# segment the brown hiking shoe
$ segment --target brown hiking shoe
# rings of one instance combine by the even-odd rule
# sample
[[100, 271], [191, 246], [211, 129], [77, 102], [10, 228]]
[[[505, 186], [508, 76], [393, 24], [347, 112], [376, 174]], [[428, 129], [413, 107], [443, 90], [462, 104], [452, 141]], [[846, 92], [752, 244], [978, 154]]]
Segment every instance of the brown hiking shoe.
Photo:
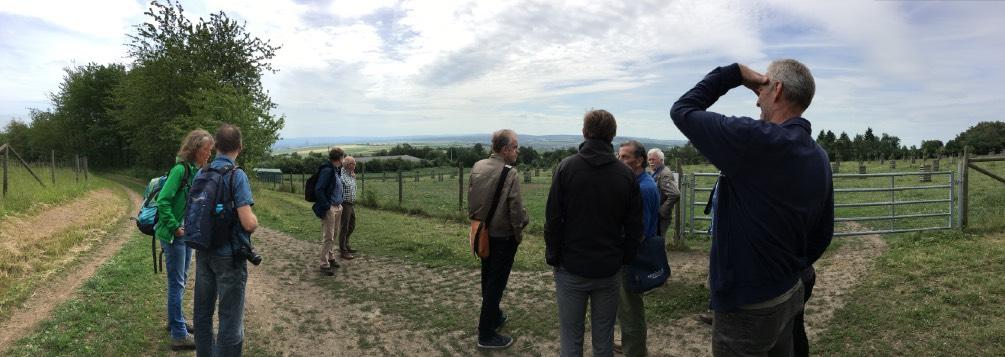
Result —
[[190, 332], [185, 338], [181, 339], [173, 339], [170, 346], [171, 350], [175, 351], [184, 350], [191, 350], [196, 348], [194, 337]]
[[342, 251], [341, 256], [342, 259], [351, 260], [355, 258], [351, 253], [347, 252], [343, 252]]

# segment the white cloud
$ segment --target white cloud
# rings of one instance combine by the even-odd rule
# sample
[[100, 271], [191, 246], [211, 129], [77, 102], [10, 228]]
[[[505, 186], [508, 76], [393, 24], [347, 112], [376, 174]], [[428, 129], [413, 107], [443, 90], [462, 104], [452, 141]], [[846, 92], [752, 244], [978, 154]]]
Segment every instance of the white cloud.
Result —
[[[194, 19], [220, 10], [247, 24], [248, 32], [282, 46], [272, 63], [281, 72], [266, 75], [264, 83], [289, 120], [283, 136], [327, 135], [326, 130], [345, 130], [364, 135], [483, 132], [506, 126], [528, 133], [577, 133], [582, 113], [592, 107], [613, 108], [627, 135], [681, 138], [665, 114], [671, 103], [712, 67], [738, 61], [763, 69], [773, 57], [795, 57], [807, 63], [817, 77], [818, 94], [808, 114], [817, 128], [860, 133], [868, 126], [902, 137], [907, 144], [928, 137], [948, 138], [979, 120], [997, 120], [1005, 105], [996, 94], [1005, 74], [1001, 67], [1005, 49], [998, 45], [1005, 31], [999, 24], [1004, 2], [908, 2], [882, 1], [818, 2], [756, 1], [563, 1], [541, 0], [489, 1], [484, 0], [264, 1], [208, 0], [184, 3], [187, 16]], [[37, 102], [59, 87], [63, 66], [124, 61], [126, 34], [145, 19], [145, 6], [132, 1], [80, 2], [18, 1], [0, 0], [0, 14], [6, 20], [0, 32], [0, 75], [8, 84], [0, 88], [0, 113], [22, 111], [11, 103]], [[714, 108], [729, 114], [757, 116], [752, 97], [736, 91], [721, 99]]]

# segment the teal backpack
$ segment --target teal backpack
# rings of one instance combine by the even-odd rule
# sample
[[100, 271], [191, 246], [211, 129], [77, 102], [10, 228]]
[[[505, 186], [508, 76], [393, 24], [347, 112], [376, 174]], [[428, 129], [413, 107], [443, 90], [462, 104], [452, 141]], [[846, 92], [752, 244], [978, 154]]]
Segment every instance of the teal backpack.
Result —
[[[157, 274], [159, 265], [157, 260], [155, 231], [158, 220], [158, 211], [156, 201], [158, 195], [167, 179], [167, 174], [150, 180], [147, 185], [143, 195], [143, 200], [138, 213], [134, 219], [139, 230], [145, 234], [151, 236], [151, 248], [154, 271]], [[183, 181], [185, 188], [189, 186], [190, 169], [188, 165], [180, 164], [175, 164], [184, 166], [185, 174]], [[162, 250], [161, 255], [164, 255]]]

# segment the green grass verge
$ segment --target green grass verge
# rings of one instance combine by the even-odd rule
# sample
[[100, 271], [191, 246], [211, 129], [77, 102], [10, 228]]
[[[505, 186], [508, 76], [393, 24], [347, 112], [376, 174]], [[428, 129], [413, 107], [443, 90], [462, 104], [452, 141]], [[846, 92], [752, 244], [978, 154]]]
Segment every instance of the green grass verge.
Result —
[[[51, 355], [70, 356], [165, 356], [174, 354], [169, 348], [170, 338], [164, 329], [165, 320], [165, 278], [163, 274], [153, 274], [150, 267], [150, 237], [136, 232], [116, 255], [102, 266], [76, 293], [74, 297], [57, 307], [50, 318], [42, 322], [34, 332], [17, 342], [7, 351], [2, 354], [7, 356], [47, 356]], [[246, 338], [246, 356], [272, 356], [277, 355], [251, 343], [255, 337]], [[144, 189], [140, 182], [120, 177], [113, 178], [134, 191]], [[191, 287], [186, 293], [186, 310], [191, 311]]]
[[[357, 206], [357, 226], [352, 238], [352, 246], [373, 255], [399, 258], [433, 267], [448, 266], [471, 268], [479, 267], [478, 261], [470, 252], [467, 237], [468, 226], [455, 220], [425, 217], [378, 210]], [[320, 222], [311, 210], [311, 204], [298, 195], [262, 189], [254, 192], [256, 213], [263, 225], [285, 232], [298, 239], [313, 242], [320, 242]], [[544, 260], [544, 239], [537, 235], [525, 235], [514, 263], [514, 270], [547, 270]]]
[[830, 326], [812, 346], [814, 354], [851, 356], [872, 355], [1005, 355], [1005, 311], [1001, 307], [1005, 302], [1005, 275], [1000, 274], [1005, 268], [1005, 238], [1002, 234], [979, 236], [953, 232], [895, 236], [890, 238], [890, 251], [878, 259], [876, 270], [847, 297], [848, 304], [836, 313]]

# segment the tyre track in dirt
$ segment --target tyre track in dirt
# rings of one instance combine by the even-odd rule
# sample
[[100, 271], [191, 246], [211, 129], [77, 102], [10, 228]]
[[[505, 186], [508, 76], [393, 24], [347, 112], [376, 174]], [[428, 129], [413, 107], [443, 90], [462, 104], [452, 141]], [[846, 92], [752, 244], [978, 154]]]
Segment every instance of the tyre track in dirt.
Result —
[[[478, 312], [480, 303], [478, 270], [457, 268], [433, 268], [389, 258], [362, 255], [351, 261], [343, 261], [335, 277], [321, 276], [316, 266], [319, 244], [298, 240], [280, 232], [261, 227], [255, 235], [256, 246], [268, 260], [258, 267], [249, 268], [247, 303], [247, 326], [265, 349], [291, 356], [318, 355], [320, 350], [329, 355], [342, 356], [374, 355], [449, 356], [476, 354], [475, 341], [476, 318], [471, 321], [469, 332], [416, 327], [416, 323], [393, 313], [382, 311], [379, 302], [353, 301], [345, 297], [336, 297], [329, 284], [341, 284], [351, 291], [365, 291], [368, 296], [399, 298], [407, 294], [408, 303], [421, 308], [440, 306], [446, 301], [452, 309]], [[549, 283], [552, 274], [541, 272], [513, 272], [503, 305], [517, 303], [547, 306], [554, 304], [554, 291]], [[549, 355], [558, 350], [557, 341], [539, 339], [528, 336], [518, 336], [514, 346], [507, 350], [493, 353], [507, 355]]]
[[[4, 322], [4, 328], [0, 329], [0, 351], [6, 351], [10, 345], [35, 330], [38, 324], [49, 317], [55, 308], [73, 296], [78, 288], [92, 276], [100, 266], [117, 253], [133, 233], [134, 226], [131, 220], [123, 220], [103, 240], [93, 243], [91, 251], [76, 259], [83, 259], [79, 266], [43, 286], [39, 287], [22, 306], [15, 308], [10, 318]], [[4, 221], [5, 233], [9, 224], [13, 224], [10, 232], [16, 232], [18, 240], [39, 239], [77, 227], [86, 225], [90, 217], [88, 208], [93, 206], [94, 202], [105, 200], [118, 200], [119, 196], [107, 189], [102, 189], [90, 193], [86, 196], [61, 206], [54, 207], [34, 216], [18, 218]], [[126, 216], [141, 203], [142, 198], [130, 189], [120, 186], [128, 195], [131, 205], [121, 213]], [[76, 250], [68, 253], [76, 254]]]
[[[886, 242], [876, 234], [856, 237], [836, 238], [846, 240], [835, 252], [823, 258], [815, 264], [817, 278], [812, 297], [806, 306], [806, 324], [807, 334], [811, 342], [822, 332], [826, 330], [835, 312], [847, 303], [847, 294], [871, 272], [875, 265], [875, 259], [887, 250]], [[651, 356], [711, 356], [711, 326], [698, 321], [696, 316], [686, 316], [681, 318], [664, 323], [650, 321], [648, 346]], [[707, 278], [708, 257], [706, 252], [695, 252], [679, 253], [671, 252], [669, 256], [674, 274], [673, 278], [689, 282], [704, 282]], [[854, 230], [861, 230], [862, 226], [855, 226]], [[699, 267], [703, 261], [704, 268]]]
[[[318, 273], [315, 260], [319, 243], [302, 241], [273, 230], [262, 228], [255, 236], [256, 244], [267, 259], [262, 266], [250, 268], [247, 299], [248, 327], [266, 349], [292, 356], [326, 354], [339, 356], [378, 355], [438, 356], [480, 354], [474, 347], [476, 317], [471, 319], [470, 329], [462, 331], [416, 327], [416, 323], [393, 312], [382, 310], [381, 302], [353, 299], [332, 290], [344, 288], [343, 294], [360, 291], [376, 299], [397, 299], [407, 294], [408, 303], [420, 309], [434, 309], [446, 304], [456, 311], [477, 311], [480, 305], [479, 270], [448, 267], [433, 268], [392, 258], [363, 256], [351, 261], [343, 261], [336, 277], [324, 277]], [[841, 238], [847, 242], [816, 264], [818, 277], [813, 298], [807, 305], [807, 327], [811, 340], [825, 329], [836, 310], [845, 305], [847, 293], [871, 271], [874, 259], [886, 251], [885, 241], [875, 236]], [[554, 320], [555, 303], [552, 273], [514, 271], [502, 303], [515, 325]], [[689, 316], [669, 321], [649, 321], [649, 350], [653, 356], [710, 356], [711, 327]], [[707, 278], [707, 252], [669, 252], [674, 280], [702, 284]], [[491, 353], [506, 355], [553, 355], [558, 352], [557, 324], [551, 336], [537, 336], [516, 330], [514, 347]], [[590, 340], [588, 325], [584, 347], [589, 348]], [[507, 304], [520, 306], [508, 309]]]

